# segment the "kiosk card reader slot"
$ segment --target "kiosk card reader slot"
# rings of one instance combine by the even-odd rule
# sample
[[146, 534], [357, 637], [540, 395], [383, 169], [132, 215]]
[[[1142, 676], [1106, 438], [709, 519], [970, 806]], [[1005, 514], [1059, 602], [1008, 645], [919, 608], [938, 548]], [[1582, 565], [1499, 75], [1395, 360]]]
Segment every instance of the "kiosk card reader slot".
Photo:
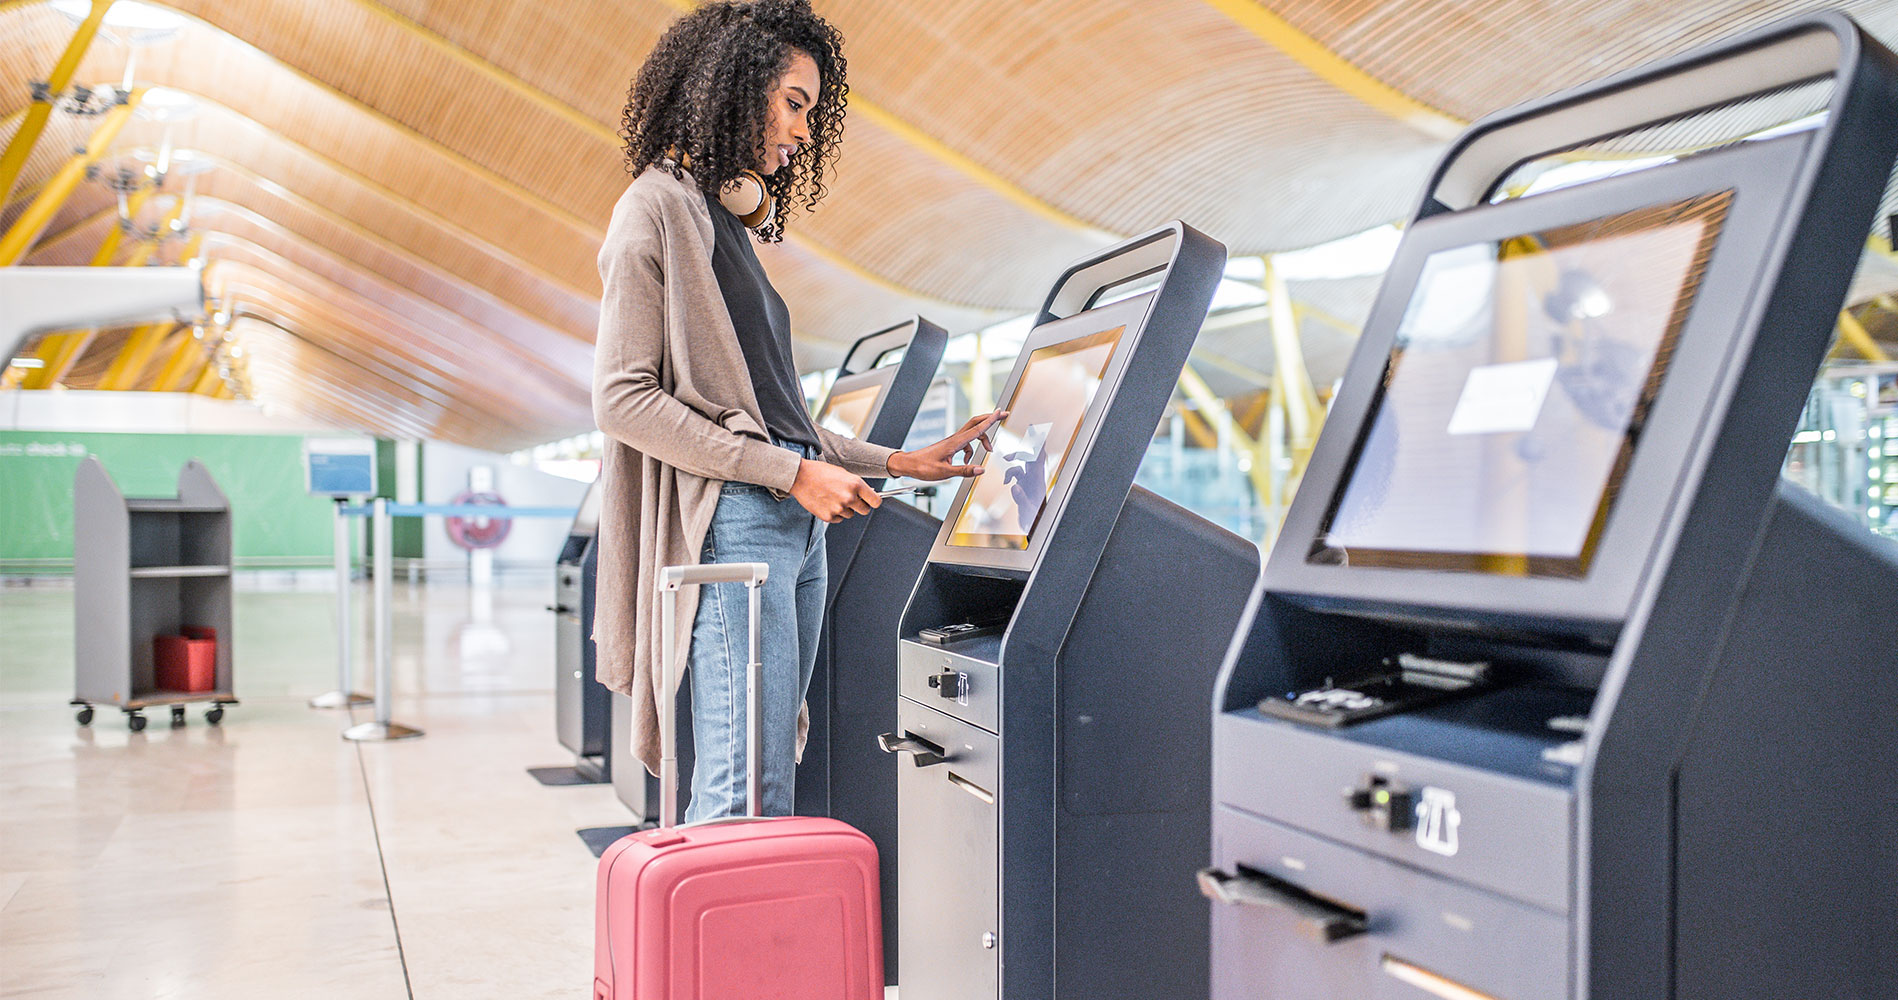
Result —
[[[1255, 546], [1132, 484], [1223, 272], [1224, 248], [1177, 222], [1078, 263], [1057, 283], [998, 397], [1010, 415], [978, 457], [985, 474], [960, 486], [901, 619], [896, 725], [881, 741], [898, 758], [898, 946], [903, 1000], [1102, 999], [1204, 996], [1205, 964], [1181, 958], [1205, 952], [1206, 913], [1190, 884], [1205, 842], [1208, 740], [1205, 706], [1212, 678], [1259, 564]], [[1158, 289], [1100, 306], [1098, 293], [1142, 274], [1159, 274]]]
[[[1753, 1000], [1888, 996], [1898, 970], [1897, 851], [1888, 833], [1898, 824], [1898, 671], [1898, 549], [1777, 476], [1898, 150], [1898, 61], [1842, 14], [1817, 13], [1489, 117], [1451, 144], [1398, 251], [1218, 680], [1213, 727], [1212, 863], [1198, 883], [1212, 902], [1212, 997], [1329, 1000], [1425, 995], [1516, 1000]], [[1517, 165], [1780, 88], [1830, 78], [1826, 114], [1782, 135], [1690, 151], [1650, 169], [1511, 200], [1490, 200]], [[1363, 915], [1360, 932], [1312, 934], [1336, 911]], [[1339, 664], [1381, 664], [1360, 676]]]

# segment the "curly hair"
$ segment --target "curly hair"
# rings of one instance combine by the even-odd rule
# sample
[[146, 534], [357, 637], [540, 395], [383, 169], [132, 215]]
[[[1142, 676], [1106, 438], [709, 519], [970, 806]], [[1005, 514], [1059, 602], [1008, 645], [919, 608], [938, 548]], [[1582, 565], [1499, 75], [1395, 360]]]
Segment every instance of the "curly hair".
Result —
[[636, 176], [654, 165], [682, 177], [681, 167], [672, 158], [684, 153], [697, 186], [711, 197], [761, 159], [769, 117], [769, 96], [798, 51], [808, 55], [816, 62], [822, 87], [809, 116], [810, 141], [799, 148], [786, 166], [765, 177], [765, 187], [778, 204], [775, 217], [757, 231], [760, 241], [777, 242], [796, 205], [811, 211], [828, 192], [824, 177], [841, 141], [848, 86], [840, 32], [812, 11], [808, 0], [725, 0], [706, 4], [681, 17], [665, 32], [636, 75], [621, 120], [627, 167]]

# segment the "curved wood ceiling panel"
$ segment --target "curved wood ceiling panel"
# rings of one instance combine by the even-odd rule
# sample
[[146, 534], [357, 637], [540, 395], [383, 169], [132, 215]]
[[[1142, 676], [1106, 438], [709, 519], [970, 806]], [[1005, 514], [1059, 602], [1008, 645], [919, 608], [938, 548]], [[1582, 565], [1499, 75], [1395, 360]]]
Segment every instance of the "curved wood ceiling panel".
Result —
[[[546, 200], [468, 162], [452, 148], [338, 94], [328, 86], [291, 71], [259, 49], [208, 26], [194, 23], [183, 29], [176, 40], [139, 50], [138, 76], [208, 98], [306, 150], [321, 150], [323, 157], [375, 181], [401, 197], [456, 223], [496, 246], [531, 246], [543, 267], [583, 287], [598, 290], [593, 260], [606, 214], [599, 214], [597, 223], [578, 220]], [[116, 46], [95, 43], [81, 66], [79, 79], [116, 80], [123, 71], [123, 51]], [[31, 74], [58, 54], [55, 46], [21, 54]], [[505, 144], [539, 150], [542, 161], [567, 160], [572, 151], [550, 156], [544, 143], [518, 140]], [[342, 49], [358, 76], [363, 52], [346, 47]], [[39, 8], [25, 8], [0, 19], [26, 16]], [[531, 130], [507, 135], [536, 135]]]
[[[823, 6], [849, 38], [853, 85], [911, 123], [1064, 210], [1113, 231], [1131, 234], [1168, 218], [1181, 217], [1244, 254], [1303, 246], [1368, 227], [1402, 214], [1417, 182], [1390, 185], [1389, 178], [1428, 162], [1435, 145], [1429, 138], [1345, 96], [1199, 0], [1048, 0], [1033, 4], [1000, 4], [971, 0], [896, 5], [882, 0], [837, 0]], [[1351, 198], [1314, 198], [1312, 193], [1351, 190]], [[1360, 189], [1342, 185], [1368, 177], [1380, 182]]]
[[[473, 68], [410, 27], [355, 0], [340, 0], [290, 13], [264, 0], [189, 0], [181, 7], [237, 38], [264, 47], [289, 66], [427, 138], [433, 143], [543, 202], [585, 238], [585, 261], [589, 266], [613, 204], [628, 183], [620, 159], [616, 109], [594, 120], [540, 92], [530, 82], [505, 80]], [[849, 258], [879, 277], [927, 296], [972, 300], [980, 294], [961, 287], [934, 287], [924, 276], [890, 266], [890, 261], [852, 248]], [[874, 171], [884, 171], [906, 159], [927, 162], [914, 150], [894, 142]], [[940, 183], [960, 187], [963, 199], [997, 197], [963, 178], [950, 176]], [[895, 235], [909, 231], [900, 217], [878, 210], [867, 215]], [[248, 104], [231, 104], [237, 110], [274, 127], [276, 122]], [[1003, 300], [983, 304], [1020, 309], [1019, 301]], [[621, 72], [629, 77], [637, 61], [630, 61]], [[874, 126], [858, 121], [858, 133]]]
[[419, 327], [403, 323], [399, 316], [310, 274], [288, 267], [264, 267], [228, 258], [213, 263], [205, 282], [233, 315], [251, 303], [261, 303], [298, 321], [297, 330], [314, 341], [327, 344], [345, 342], [364, 357], [401, 363], [419, 385], [440, 391], [444, 401], [461, 398], [475, 403], [491, 414], [545, 413], [568, 422], [589, 420], [591, 407], [584, 392], [573, 394], [571, 385], [551, 387], [532, 374], [515, 368], [498, 376], [471, 344], [447, 342]]
[[[584, 393], [599, 290], [594, 258], [610, 209], [626, 183], [615, 134], [629, 76], [679, 9], [674, 0], [166, 0], [192, 20], [176, 39], [140, 51], [137, 76], [202, 96], [205, 112], [170, 135], [220, 164], [198, 180], [194, 224], [258, 347], [252, 373], [261, 393], [337, 418], [484, 447], [539, 441], [591, 428]], [[792, 309], [802, 363], [827, 364], [855, 337], [919, 312], [957, 332], [1037, 306], [1048, 279], [1108, 238], [1181, 217], [1245, 254], [1309, 245], [1405, 215], [1439, 147], [1435, 140], [1344, 92], [1202, 0], [817, 1], [847, 37], [857, 105], [827, 203], [794, 223], [790, 240], [758, 251]], [[1811, 6], [1803, 0], [1657, 5], [1639, 0], [1491, 0], [1452, 6], [1377, 0], [1266, 0], [1265, 7], [1366, 75], [1423, 104], [1466, 118]], [[1, 140], [17, 129], [19, 102], [66, 42], [71, 24], [42, 4], [0, 4]], [[111, 193], [92, 183], [73, 195], [32, 261], [84, 263], [110, 223]], [[25, 169], [22, 193], [49, 177], [95, 122], [58, 115]], [[127, 50], [103, 40], [84, 59], [80, 81], [119, 80]], [[1886, 39], [1898, 34], [1898, 2], [1851, 0], [1844, 6]], [[134, 121], [114, 145], [119, 154], [163, 142], [164, 126]], [[1342, 285], [1309, 295], [1349, 314], [1360, 298]], [[0, 209], [1, 225], [25, 208], [23, 197]]]
[[870, 286], [851, 276], [812, 260], [809, 250], [789, 242], [759, 246], [757, 251], [782, 295], [793, 304], [793, 323], [800, 336], [793, 341], [796, 360], [802, 371], [830, 367], [841, 361], [844, 351], [857, 339], [920, 314], [951, 331], [967, 331], [1005, 318], [1012, 313], [933, 304], [919, 306], [915, 299]]
[[[597, 297], [538, 274], [526, 259], [484, 242], [449, 222], [332, 165], [260, 127], [215, 108], [185, 127], [179, 146], [211, 153], [220, 167], [197, 180], [198, 193], [242, 204], [342, 253], [358, 256], [370, 244], [423, 260], [508, 303], [525, 316], [556, 326], [570, 335], [590, 343], [597, 325]], [[112, 202], [110, 193], [98, 185], [83, 185], [47, 230], [54, 234]], [[155, 149], [164, 136], [157, 126], [145, 123], [130, 127], [116, 149]], [[25, 206], [20, 199], [0, 219], [6, 220]], [[185, 181], [174, 177], [169, 190], [183, 190]]]
[[1055, 271], [1044, 266], [1048, 260], [1074, 260], [1108, 244], [1108, 237], [1060, 226], [1024, 212], [991, 191], [972, 185], [942, 164], [912, 154], [897, 137], [861, 120], [849, 121], [838, 174], [825, 201], [811, 215], [800, 215], [791, 222], [829, 248], [849, 248], [850, 256], [876, 261], [879, 272], [902, 276], [903, 283], [947, 303], [1022, 311], [1037, 308]]
[[[1805, 0], [1754, 0], [1741, 4], [1717, 0], [1681, 0], [1665, 3], [1624, 0], [1576, 0], [1558, 5], [1539, 0], [1485, 0], [1461, 5], [1327, 0], [1271, 0], [1271, 9], [1374, 77], [1430, 105], [1471, 120], [1507, 106], [1712, 42], [1819, 5]], [[1841, 0], [1823, 5], [1847, 11], [1888, 44], [1898, 36], [1898, 10], [1887, 0]]]

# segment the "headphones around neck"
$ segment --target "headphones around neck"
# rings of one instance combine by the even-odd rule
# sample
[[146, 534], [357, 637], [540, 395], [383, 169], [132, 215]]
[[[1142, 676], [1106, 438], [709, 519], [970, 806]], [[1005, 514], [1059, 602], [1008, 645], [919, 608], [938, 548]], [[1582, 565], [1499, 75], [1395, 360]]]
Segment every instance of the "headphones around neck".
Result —
[[[775, 201], [766, 186], [763, 176], [752, 170], [746, 169], [719, 190], [720, 204], [737, 217], [746, 228], [755, 230], [769, 223], [775, 215]], [[691, 170], [690, 154], [678, 154], [669, 151], [668, 158], [674, 160], [682, 169]]]

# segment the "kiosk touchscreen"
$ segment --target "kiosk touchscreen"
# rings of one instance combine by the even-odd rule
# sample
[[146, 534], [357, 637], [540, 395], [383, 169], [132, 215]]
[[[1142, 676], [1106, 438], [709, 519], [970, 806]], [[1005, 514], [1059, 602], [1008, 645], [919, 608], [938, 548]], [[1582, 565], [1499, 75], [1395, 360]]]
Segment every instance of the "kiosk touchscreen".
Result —
[[[1197, 877], [1213, 908], [1212, 996], [1217, 1000], [1268, 995], [1328, 1000], [1406, 994], [1523, 1000], [1751, 998], [1888, 993], [1898, 942], [1887, 886], [1898, 857], [1878, 835], [1898, 822], [1898, 793], [1854, 775], [1893, 773], [1898, 715], [1898, 549], [1777, 476], [1898, 148], [1898, 62], [1841, 15], [1813, 15], [1484, 120], [1451, 147], [1396, 257], [1218, 682], [1213, 738], [1212, 864]], [[1733, 81], [1766, 89], [1831, 74], [1826, 118], [1805, 131], [1698, 151], [1649, 170], [1490, 204], [1503, 173], [1538, 156], [1748, 97]]]
[[836, 379], [827, 397], [814, 414], [815, 422], [825, 429], [843, 436], [861, 440], [882, 406], [889, 386], [896, 374], [896, 368], [882, 368]]
[[[1208, 698], [1214, 674], [1258, 566], [1257, 547], [1132, 484], [1224, 271], [1224, 248], [1177, 222], [1076, 265], [1057, 284], [997, 398], [1009, 415], [979, 459], [985, 474], [961, 484], [901, 619], [895, 724], [879, 741], [897, 756], [898, 868], [893, 903], [903, 1000], [987, 1000], [1027, 996], [1066, 1000], [1205, 996], [1206, 966], [1180, 957], [1205, 953], [1207, 912], [1189, 885], [1207, 835]], [[1095, 301], [1131, 279], [1158, 274], [1158, 289], [1105, 305]]]
[[1130, 324], [1137, 326], [1151, 305], [1151, 293], [1037, 327], [1023, 344], [1021, 373], [1012, 379], [997, 407], [1010, 415], [994, 429], [994, 448], [982, 453], [983, 474], [965, 483], [952, 506], [942, 558], [957, 559], [949, 550], [998, 550], [995, 558], [966, 555], [960, 558], [984, 565], [1026, 568], [1033, 560], [999, 553], [1029, 553], [1029, 540], [1047, 512], [1071, 455], [1081, 447], [1080, 433], [1085, 420], [1098, 413], [1102, 387]]

